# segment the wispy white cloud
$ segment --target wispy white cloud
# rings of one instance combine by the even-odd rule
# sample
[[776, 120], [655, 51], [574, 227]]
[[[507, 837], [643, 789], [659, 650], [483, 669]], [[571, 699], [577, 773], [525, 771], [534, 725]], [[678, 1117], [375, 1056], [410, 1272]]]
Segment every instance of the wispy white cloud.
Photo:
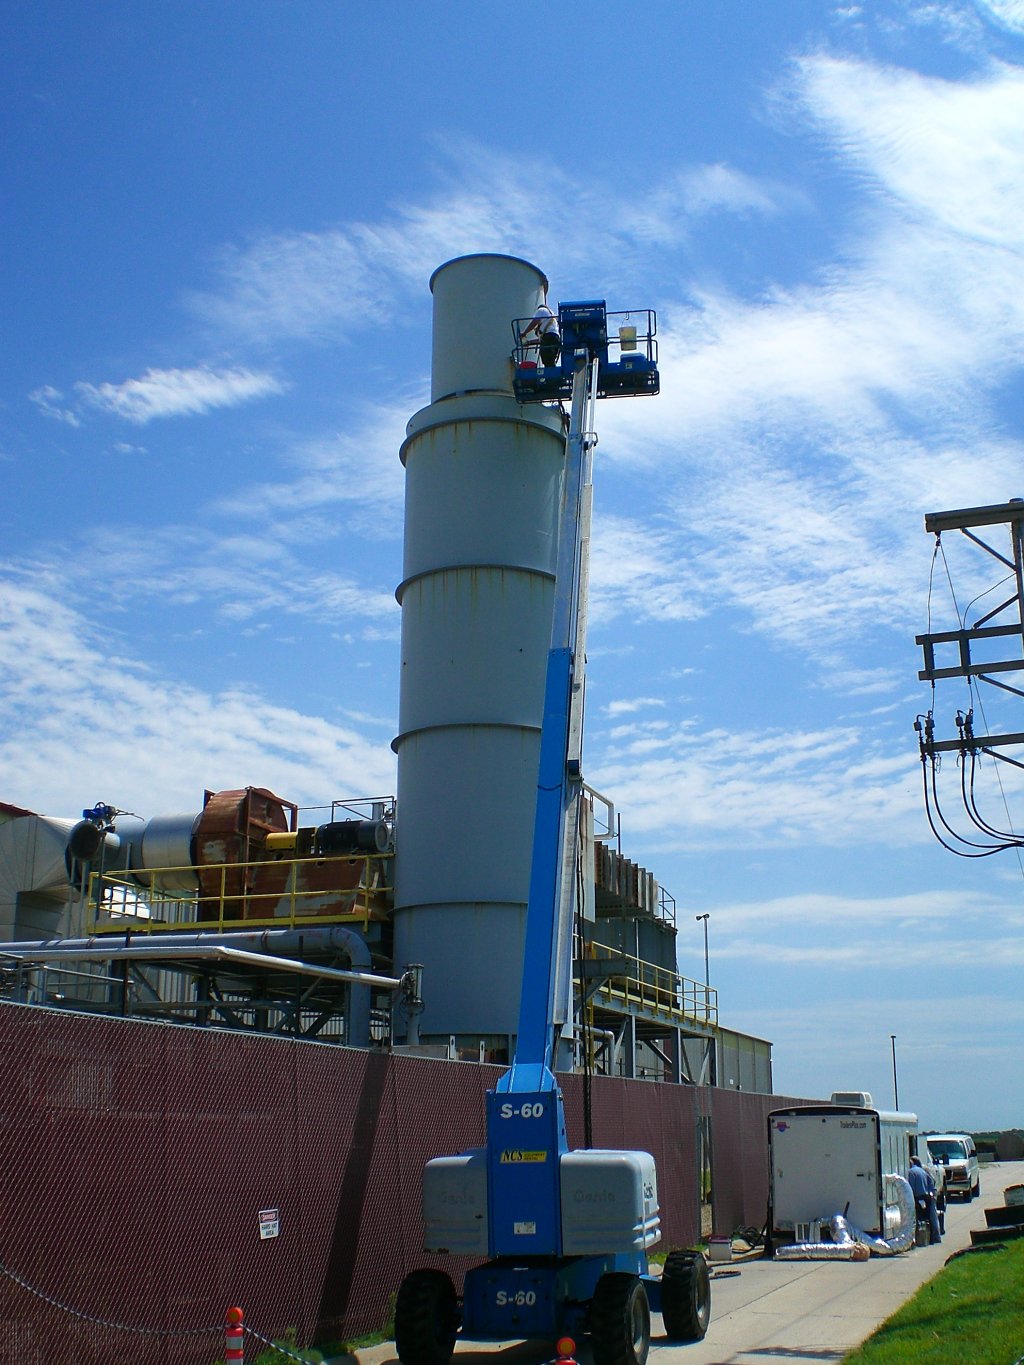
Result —
[[[981, 15], [971, 4], [971, 0], [913, 0], [907, 0], [900, 27], [904, 29], [931, 30], [946, 44], [960, 51], [968, 53], [983, 63], [987, 52], [985, 28]], [[893, 27], [892, 20], [885, 17], [879, 27]]]
[[936, 925], [971, 925], [973, 929], [992, 924], [1005, 927], [1008, 903], [990, 893], [971, 889], [929, 888], [925, 890], [892, 896], [861, 896], [828, 892], [820, 894], [809, 893], [719, 904], [714, 907], [715, 922], [732, 936], [733, 951], [742, 951], [741, 941], [754, 925], [771, 923], [783, 931], [825, 925], [832, 931], [844, 932], [850, 927], [875, 930], [882, 929], [911, 928], [916, 924]]
[[428, 395], [421, 392], [399, 396], [393, 403], [354, 407], [343, 431], [285, 442], [280, 457], [282, 472], [276, 480], [258, 482], [218, 502], [211, 510], [218, 515], [260, 521], [266, 520], [268, 508], [273, 508], [274, 523], [329, 508], [344, 509], [347, 527], [367, 537], [400, 536], [404, 494], [404, 469], [398, 456], [410, 411], [428, 402]]
[[895, 753], [884, 743], [851, 726], [823, 731], [780, 729], [752, 732], [706, 729], [695, 723], [675, 724], [668, 730], [637, 725], [629, 736], [606, 737], [600, 730], [590, 736], [587, 775], [601, 791], [614, 792], [620, 809], [644, 812], [644, 830], [633, 833], [638, 849], [652, 839], [660, 852], [730, 848], [813, 847], [818, 850], [868, 843], [884, 846], [923, 843], [930, 837], [921, 816], [919, 764], [911, 748]]
[[791, 187], [762, 178], [757, 178], [731, 166], [721, 164], [683, 168], [649, 189], [635, 207], [631, 216], [629, 232], [637, 240], [651, 245], [676, 245], [688, 226], [693, 227], [712, 215], [776, 217], [785, 212], [807, 213], [811, 205], [805, 195]]
[[213, 369], [203, 366], [190, 369], [149, 369], [142, 376], [117, 383], [106, 382], [96, 385], [82, 381], [76, 384], [76, 392], [84, 404], [141, 426], [157, 418], [202, 414], [218, 408], [231, 407], [283, 391], [283, 384], [271, 374], [245, 369]]
[[699, 579], [699, 570], [672, 530], [653, 525], [650, 521], [600, 513], [596, 516], [591, 568], [591, 619], [596, 627], [604, 626], [621, 614], [648, 619], [683, 621], [697, 618], [707, 609]]
[[399, 207], [377, 221], [342, 224], [317, 232], [281, 232], [222, 250], [216, 285], [206, 293], [194, 292], [187, 301], [196, 315], [232, 333], [263, 341], [292, 338], [359, 344], [363, 331], [401, 323], [399, 304], [412, 289], [419, 293], [434, 268], [447, 258], [484, 249], [521, 253], [526, 241], [540, 254], [557, 239], [555, 223], [537, 230], [536, 187], [539, 175], [549, 187], [552, 204], [560, 203], [559, 188], [573, 184], [563, 172], [552, 165], [539, 166], [462, 140], [452, 143], [438, 174], [444, 185], [431, 201]]
[[203, 618], [210, 624], [216, 615], [227, 621], [250, 622], [263, 618], [284, 619], [291, 616], [315, 620], [326, 628], [337, 624], [372, 623], [394, 632], [398, 627], [398, 608], [391, 588], [360, 580], [353, 571], [309, 566], [296, 553], [292, 540], [307, 546], [314, 535], [329, 541], [335, 528], [290, 523], [277, 536], [267, 529], [247, 534], [172, 524], [154, 528], [142, 538], [132, 528], [110, 527], [87, 533], [66, 556], [53, 552], [12, 566], [20, 573], [63, 586], [61, 591], [74, 599], [78, 563], [84, 554], [90, 565], [89, 585], [85, 585], [85, 601], [97, 577], [104, 582], [104, 600], [109, 608], [158, 601], [165, 607], [203, 604]]
[[635, 713], [641, 710], [664, 707], [667, 703], [663, 697], [635, 697], [614, 700], [604, 707], [605, 714], [612, 717]]
[[1024, 202], [1020, 172], [1020, 129], [1024, 111], [1024, 69], [996, 65], [990, 73], [973, 80], [950, 81], [848, 59], [817, 56], [799, 63], [801, 96], [807, 109], [828, 133], [849, 164], [865, 176], [865, 189], [890, 196], [908, 219], [957, 234], [963, 240], [1004, 247], [1019, 254], [1019, 214]]
[[149, 815], [201, 806], [203, 787], [229, 788], [258, 782], [301, 804], [322, 803], [325, 798], [393, 791], [394, 775], [390, 751], [379, 739], [302, 712], [300, 705], [269, 701], [257, 688], [210, 693], [171, 678], [136, 659], [112, 656], [109, 645], [76, 611], [38, 588], [0, 581], [0, 770], [5, 773], [4, 799], [52, 814], [66, 814], [102, 798]]
[[[273, 621], [278, 638], [288, 621], [305, 622], [363, 643], [395, 640], [401, 615], [392, 590], [400, 574], [400, 542], [404, 479], [399, 450], [409, 409], [398, 398], [390, 407], [366, 405], [354, 412], [345, 431], [328, 436], [279, 437], [280, 446], [261, 467], [267, 476], [276, 467], [277, 477], [244, 483], [238, 493], [195, 506], [196, 515], [187, 525], [173, 520], [151, 520], [145, 535], [123, 523], [86, 525], [67, 545], [48, 545], [7, 563], [13, 580], [47, 583], [63, 598], [87, 611], [97, 574], [104, 583], [103, 604], [106, 611], [191, 609], [201, 632], [229, 626], [235, 636], [248, 636]], [[391, 573], [380, 555], [372, 568], [346, 553], [356, 539], [366, 542], [393, 540], [396, 547]], [[114, 448], [122, 455], [142, 453], [142, 447], [119, 441]], [[87, 581], [82, 581], [81, 564], [91, 565]]]
[[977, 5], [982, 12], [988, 15], [997, 23], [1014, 33], [1024, 33], [1024, 0], [976, 0]]
[[[431, 199], [398, 207], [378, 221], [340, 224], [319, 232], [278, 233], [222, 250], [215, 283], [205, 292], [194, 291], [186, 302], [199, 317], [229, 332], [265, 342], [287, 337], [357, 344], [365, 329], [400, 325], [410, 312], [406, 305], [410, 292], [420, 298], [424, 282], [439, 263], [458, 255], [482, 251], [501, 251], [547, 263], [564, 276], [578, 269], [616, 283], [641, 276], [653, 241], [666, 246], [684, 240], [694, 224], [713, 212], [773, 215], [805, 205], [799, 192], [727, 165], [691, 166], [670, 173], [662, 183], [644, 185], [641, 210], [631, 192], [619, 185], [583, 183], [573, 172], [547, 159], [510, 154], [467, 138], [451, 138], [438, 147], [436, 173], [441, 186]], [[544, 215], [537, 214], [537, 185], [544, 185]]]
[[73, 407], [64, 406], [64, 396], [61, 391], [51, 385], [44, 385], [32, 391], [28, 397], [46, 416], [74, 427], [80, 426], [80, 419]]
[[[877, 966], [879, 958], [878, 945], [859, 934], [839, 942], [818, 922], [805, 940], [797, 943], [754, 937], [739, 945], [720, 947], [717, 956], [758, 964], [827, 971], [831, 969], [857, 970]], [[983, 970], [996, 961], [1004, 968], [1015, 969], [1024, 966], [1024, 944], [1019, 935], [1001, 937], [986, 933], [985, 937], [964, 939], [963, 935], [941, 934], [932, 929], [927, 935], [916, 935], [890, 927], [886, 931], [886, 941], [893, 955], [892, 967], [895, 971], [928, 970], [934, 962], [937, 948], [940, 942], [953, 951], [962, 970]]]
[[[844, 664], [837, 649], [878, 628], [912, 630], [921, 602], [906, 587], [920, 582], [928, 549], [920, 531], [925, 511], [1004, 499], [1017, 488], [1021, 445], [1000, 431], [990, 400], [1019, 372], [1024, 346], [1024, 261], [1017, 228], [1024, 214], [1019, 128], [1024, 125], [1024, 71], [997, 65], [972, 81], [950, 82], [850, 59], [814, 56], [798, 62], [788, 108], [808, 118], [837, 166], [857, 175], [860, 194], [832, 266], [796, 286], [773, 289], [757, 300], [707, 288], [661, 311], [661, 396], [602, 413], [602, 454], [621, 475], [656, 480], [661, 494], [658, 523], [607, 528], [611, 550], [603, 567], [600, 534], [594, 539], [599, 622], [621, 613], [703, 615], [714, 605], [732, 604], [748, 615], [757, 630], [796, 645], [834, 669]], [[642, 564], [638, 574], [616, 544], [626, 533]]]

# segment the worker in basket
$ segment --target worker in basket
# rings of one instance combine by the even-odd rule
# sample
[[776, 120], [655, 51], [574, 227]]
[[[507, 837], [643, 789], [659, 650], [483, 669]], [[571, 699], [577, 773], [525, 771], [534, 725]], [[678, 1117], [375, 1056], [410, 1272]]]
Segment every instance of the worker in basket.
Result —
[[555, 366], [558, 361], [561, 343], [557, 317], [548, 305], [546, 295], [544, 300], [538, 307], [532, 319], [522, 331], [520, 339], [525, 346], [529, 337], [536, 335], [541, 364], [546, 368]]

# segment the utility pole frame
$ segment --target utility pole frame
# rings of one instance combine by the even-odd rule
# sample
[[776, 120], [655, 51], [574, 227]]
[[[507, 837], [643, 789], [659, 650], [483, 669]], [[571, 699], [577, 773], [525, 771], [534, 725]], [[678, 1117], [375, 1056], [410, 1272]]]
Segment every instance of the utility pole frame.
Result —
[[[944, 531], [956, 530], [1013, 573], [1014, 591], [970, 626], [955, 630], [917, 635], [914, 640], [923, 649], [924, 667], [918, 673], [919, 680], [931, 682], [954, 678], [975, 678], [1024, 699], [1024, 689], [992, 675], [1024, 672], [1024, 499], [1011, 499], [1007, 503], [927, 514], [924, 529], [939, 539]], [[974, 735], [972, 725], [962, 726], [957, 740], [936, 741], [930, 724], [920, 731], [922, 750], [929, 757], [944, 751], [981, 751], [1012, 763], [1016, 761], [992, 751], [1024, 743], [1024, 732], [984, 735]], [[1016, 655], [982, 662], [973, 651], [981, 643], [1001, 639], [1016, 642]], [[1009, 558], [974, 532], [977, 527], [1008, 526], [1011, 545]], [[936, 647], [956, 647], [957, 663], [951, 666], [937, 666]], [[989, 625], [1006, 612], [1012, 619]]]

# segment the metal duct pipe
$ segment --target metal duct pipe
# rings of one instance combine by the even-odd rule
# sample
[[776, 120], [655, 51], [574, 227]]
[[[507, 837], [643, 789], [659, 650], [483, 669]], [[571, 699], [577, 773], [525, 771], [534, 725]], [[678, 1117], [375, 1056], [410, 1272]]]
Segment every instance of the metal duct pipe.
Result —
[[910, 1249], [915, 1240], [916, 1224], [916, 1207], [914, 1195], [908, 1181], [900, 1175], [891, 1174], [883, 1176], [887, 1201], [891, 1198], [898, 1211], [897, 1228], [893, 1236], [886, 1239], [886, 1244], [892, 1254], [900, 1254]]
[[774, 1254], [777, 1259], [857, 1259], [857, 1249], [861, 1248], [860, 1256], [875, 1254], [886, 1256], [906, 1253], [914, 1243], [916, 1220], [915, 1200], [909, 1182], [900, 1175], [884, 1175], [887, 1199], [891, 1193], [897, 1216], [897, 1226], [894, 1235], [888, 1238], [878, 1237], [864, 1232], [842, 1215], [833, 1215], [829, 1221], [832, 1241], [825, 1243], [820, 1242], [787, 1244], [776, 1248]]
[[131, 869], [136, 884], [150, 888], [154, 882], [152, 874], [171, 868], [181, 869], [173, 874], [159, 876], [159, 888], [163, 895], [188, 897], [196, 893], [199, 882], [191, 868], [194, 861], [193, 836], [201, 815], [195, 813], [158, 816], [146, 821], [139, 817], [116, 812], [111, 826], [105, 827], [95, 820], [86, 818], [78, 822], [70, 832], [67, 844], [67, 864], [69, 873], [81, 884], [73, 867], [76, 862], [88, 868], [90, 872], [119, 873]]
[[171, 876], [165, 872], [157, 878], [141, 875], [135, 879], [146, 887], [158, 885], [161, 895], [194, 896], [200, 883], [192, 867], [196, 860], [194, 837], [201, 818], [200, 812], [153, 817], [145, 825], [138, 843], [137, 856], [129, 866], [152, 873], [172, 868], [180, 869]]
[[789, 1244], [775, 1248], [775, 1259], [814, 1260], [868, 1260], [871, 1251], [858, 1240], [864, 1235], [858, 1233], [843, 1215], [836, 1214], [828, 1220], [831, 1240], [824, 1242], [809, 1242]]
[[139, 817], [117, 813], [114, 823], [104, 823], [98, 819], [86, 817], [75, 824], [68, 835], [65, 859], [68, 881], [79, 891], [86, 889], [90, 873], [121, 873], [138, 861], [140, 842], [146, 825]]
[[95, 821], [84, 818], [76, 824], [70, 832], [67, 843], [67, 853], [69, 858], [81, 862], [88, 863], [96, 860], [102, 850], [105, 863], [108, 855], [113, 858], [119, 849], [121, 841], [114, 832], [106, 829]]
[[[321, 952], [342, 953], [347, 957], [353, 970], [347, 974], [333, 968], [318, 974], [350, 980], [348, 1039], [353, 1046], [368, 1047], [370, 1039], [371, 987], [378, 985], [386, 989], [396, 989], [391, 983], [401, 979], [374, 975], [369, 947], [358, 934], [340, 925], [302, 930], [283, 930], [243, 931], [223, 934], [180, 932], [161, 934], [155, 946], [167, 949], [167, 957], [199, 956], [198, 948], [223, 948], [257, 954], [263, 949], [272, 948], [279, 954], [291, 951], [299, 953]], [[106, 947], [101, 937], [0, 943], [0, 957], [42, 961], [64, 957], [72, 960], [87, 952], [97, 960], [109, 960], [118, 956], [155, 957], [154, 953], [144, 954], [118, 950], [143, 947], [152, 940], [136, 934], [128, 945], [120, 936], [110, 938]], [[289, 958], [271, 959], [263, 955], [261, 966], [270, 961], [295, 962]]]
[[272, 969], [396, 990], [404, 984], [401, 978], [345, 970], [274, 955], [240, 949], [222, 944], [199, 944], [188, 947], [172, 947], [159, 942], [146, 942], [127, 945], [70, 949], [26, 948], [22, 945], [8, 956], [20, 962], [51, 962], [59, 958], [75, 961], [109, 961], [128, 960], [139, 961], [212, 960], [264, 969]]
[[0, 931], [4, 936], [34, 938], [66, 929], [69, 904], [69, 883], [65, 858], [66, 843], [75, 821], [29, 814], [0, 823]]
[[305, 953], [320, 952], [344, 953], [353, 967], [372, 967], [370, 949], [360, 935], [342, 926], [331, 925], [304, 929], [246, 930], [225, 933], [178, 931], [149, 935], [134, 929], [127, 931], [124, 936], [114, 934], [62, 939], [0, 942], [0, 955], [17, 954], [26, 951], [72, 951], [105, 946], [131, 946], [150, 940], [178, 949], [208, 944], [241, 948], [252, 952], [269, 948], [280, 954], [292, 951]]

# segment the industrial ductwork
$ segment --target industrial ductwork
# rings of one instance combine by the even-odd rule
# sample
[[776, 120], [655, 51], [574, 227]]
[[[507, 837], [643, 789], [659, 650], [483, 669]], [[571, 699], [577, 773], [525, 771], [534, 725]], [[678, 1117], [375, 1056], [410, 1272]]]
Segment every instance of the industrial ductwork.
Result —
[[65, 857], [66, 844], [75, 821], [27, 813], [0, 824], [0, 937], [13, 940], [51, 936], [68, 930], [69, 882]]
[[821, 1222], [828, 1228], [830, 1240], [803, 1240], [777, 1247], [773, 1253], [776, 1259], [812, 1260], [842, 1260], [865, 1259], [872, 1254], [887, 1256], [905, 1253], [914, 1243], [916, 1220], [915, 1201], [909, 1182], [901, 1176], [887, 1174], [884, 1178], [886, 1189], [886, 1228], [892, 1234], [884, 1238], [865, 1233], [839, 1213]]

